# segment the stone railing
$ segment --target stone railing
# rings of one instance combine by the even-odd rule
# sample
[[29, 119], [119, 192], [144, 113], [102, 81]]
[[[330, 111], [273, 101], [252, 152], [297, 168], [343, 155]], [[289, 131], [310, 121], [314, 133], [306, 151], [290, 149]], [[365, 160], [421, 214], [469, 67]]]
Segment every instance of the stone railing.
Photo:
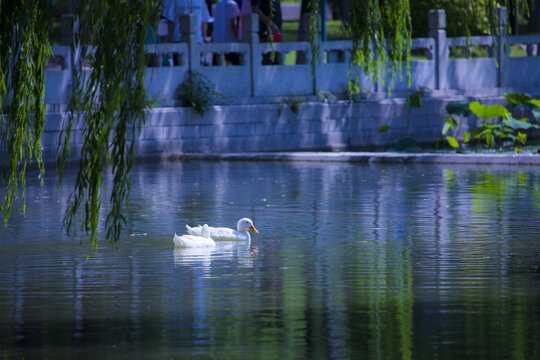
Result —
[[[247, 14], [242, 19], [242, 42], [221, 44], [197, 44], [195, 38], [195, 20], [192, 14], [181, 17], [182, 43], [147, 45], [148, 61], [149, 66], [146, 77], [146, 86], [150, 96], [157, 100], [158, 106], [176, 106], [178, 102], [175, 97], [175, 89], [185, 78], [190, 70], [202, 73], [216, 85], [216, 90], [224, 96], [216, 102], [223, 104], [244, 104], [269, 102], [284, 97], [300, 96], [309, 97], [324, 91], [339, 95], [348, 89], [352, 41], [327, 41], [321, 43], [321, 61], [316, 64], [314, 77], [310, 63], [312, 55], [310, 44], [306, 42], [260, 43], [257, 35], [258, 25], [257, 14]], [[397, 79], [391, 87], [391, 94], [398, 96], [403, 93], [423, 88], [440, 95], [462, 93], [470, 91], [490, 91], [499, 94], [502, 88], [523, 92], [540, 92], [540, 48], [540, 35], [508, 36], [506, 29], [506, 10], [501, 8], [499, 29], [501, 36], [446, 38], [446, 18], [443, 10], [433, 10], [429, 12], [429, 38], [412, 39], [413, 52], [423, 54], [410, 62], [410, 84], [403, 64], [402, 77]], [[46, 72], [46, 100], [51, 112], [61, 110], [68, 101], [71, 89], [71, 51], [68, 46], [52, 47], [56, 57], [54, 63], [59, 65]], [[388, 96], [388, 82], [385, 86], [380, 79], [375, 82], [361, 73], [359, 84], [363, 92], [382, 97]], [[225, 66], [224, 55], [230, 52], [238, 53], [240, 65]], [[510, 46], [520, 46], [523, 50], [523, 56], [517, 57], [510, 56]], [[487, 57], [472, 57], [473, 48], [487, 48]], [[263, 65], [264, 54], [275, 53], [273, 65]], [[284, 60], [287, 54], [296, 54], [296, 60], [293, 65], [286, 65]], [[456, 58], [452, 53], [457, 48], [472, 56]]]

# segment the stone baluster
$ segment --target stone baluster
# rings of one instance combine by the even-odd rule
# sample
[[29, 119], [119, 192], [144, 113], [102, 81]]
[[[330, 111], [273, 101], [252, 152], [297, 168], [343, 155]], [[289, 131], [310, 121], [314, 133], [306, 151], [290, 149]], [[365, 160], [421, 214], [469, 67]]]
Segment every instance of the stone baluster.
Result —
[[251, 96], [254, 97], [260, 95], [256, 85], [260, 82], [257, 81], [262, 66], [261, 59], [262, 59], [258, 35], [259, 25], [258, 15], [252, 13], [242, 15], [242, 42], [250, 44], [249, 50], [249, 54], [247, 54], [247, 60], [250, 64], [251, 90]]
[[496, 85], [499, 87], [503, 87], [504, 83], [504, 73], [505, 63], [509, 55], [506, 48], [507, 46], [507, 37], [508, 33], [507, 22], [507, 9], [504, 7], [500, 7], [502, 8], [497, 9], [498, 21], [497, 51], [497, 59], [496, 57], [497, 65], [497, 74]]
[[435, 71], [435, 89], [439, 90], [448, 88], [448, 68], [449, 50], [447, 42], [446, 25], [445, 11], [440, 9], [436, 10], [430, 10], [428, 13], [429, 36], [435, 40], [435, 46], [433, 59]]
[[196, 16], [193, 14], [186, 14], [180, 16], [180, 20], [181, 42], [187, 43], [188, 47], [188, 52], [187, 56], [188, 60], [188, 69], [191, 71], [195, 71], [199, 69], [201, 65], [201, 56], [197, 42], [196, 35]]

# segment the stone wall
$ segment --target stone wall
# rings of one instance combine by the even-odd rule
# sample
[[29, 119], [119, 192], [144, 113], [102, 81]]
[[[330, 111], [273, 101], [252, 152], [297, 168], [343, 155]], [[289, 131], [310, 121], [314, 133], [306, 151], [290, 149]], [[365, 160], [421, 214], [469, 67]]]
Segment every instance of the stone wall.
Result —
[[[274, 104], [215, 106], [202, 117], [189, 108], [157, 108], [148, 111], [147, 120], [138, 138], [136, 150], [138, 157], [173, 157], [188, 153], [226, 153], [321, 150], [364, 150], [390, 146], [407, 135], [420, 143], [433, 143], [442, 138], [441, 131], [444, 123], [445, 107], [450, 100], [464, 100], [460, 97], [449, 98], [425, 97], [421, 108], [408, 108], [404, 98], [365, 100], [357, 103], [337, 102], [331, 104], [319, 102], [302, 103], [297, 114], [286, 105]], [[66, 115], [61, 113], [48, 113], [43, 137], [44, 159], [48, 162], [56, 161], [58, 138]], [[83, 120], [79, 120], [73, 127], [72, 142], [72, 160], [76, 160], [82, 141]], [[460, 134], [469, 129], [470, 120], [465, 119], [459, 130]], [[502, 103], [502, 99], [497, 97], [490, 100], [482, 99], [484, 103]], [[382, 134], [377, 130], [384, 125], [388, 125], [390, 129]], [[407, 132], [407, 118], [410, 118]]]

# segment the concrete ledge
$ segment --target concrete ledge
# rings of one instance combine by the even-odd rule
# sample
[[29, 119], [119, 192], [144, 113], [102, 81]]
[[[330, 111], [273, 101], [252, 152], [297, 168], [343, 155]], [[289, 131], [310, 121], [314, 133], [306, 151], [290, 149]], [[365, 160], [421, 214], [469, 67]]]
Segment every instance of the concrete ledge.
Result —
[[298, 161], [321, 162], [346, 162], [369, 163], [389, 163], [412, 164], [474, 164], [497, 165], [532, 165], [536, 166], [540, 165], [540, 155], [524, 154], [445, 154], [425, 153], [409, 154], [411, 153], [371, 152], [272, 152], [270, 153], [234, 153], [212, 154], [188, 153], [174, 156], [169, 159], [178, 160], [212, 160], [235, 161]]
[[[135, 150], [137, 158], [171, 158], [198, 153], [204, 156], [211, 153], [218, 157], [228, 154], [228, 158], [234, 158], [236, 153], [245, 153], [248, 158], [256, 154], [255, 159], [285, 160], [389, 162], [413, 163], [426, 162], [492, 163], [497, 156], [479, 155], [437, 154], [399, 154], [358, 152], [384, 148], [391, 146], [401, 139], [409, 137], [421, 144], [432, 144], [441, 140], [446, 104], [454, 100], [472, 100], [477, 98], [461, 97], [430, 97], [425, 98], [421, 109], [408, 109], [404, 99], [365, 100], [356, 103], [338, 102], [330, 104], [315, 102], [302, 103], [297, 114], [279, 104], [263, 104], [224, 106], [215, 106], [201, 117], [189, 108], [157, 108], [148, 110], [145, 124], [138, 135]], [[67, 115], [63, 113], [48, 113], [42, 140], [44, 162], [56, 162], [56, 153]], [[71, 140], [72, 147], [71, 160], [78, 160], [83, 142], [84, 118], [79, 116], [74, 125]], [[476, 127], [476, 118], [471, 117], [461, 119], [461, 125], [450, 134], [458, 139], [463, 139], [463, 132]], [[529, 163], [531, 155], [502, 155], [503, 159], [496, 163]], [[482, 102], [505, 104], [506, 99], [499, 97], [490, 97]], [[377, 130], [383, 125], [390, 126], [387, 132], [381, 132]], [[5, 152], [0, 150], [0, 160]]]

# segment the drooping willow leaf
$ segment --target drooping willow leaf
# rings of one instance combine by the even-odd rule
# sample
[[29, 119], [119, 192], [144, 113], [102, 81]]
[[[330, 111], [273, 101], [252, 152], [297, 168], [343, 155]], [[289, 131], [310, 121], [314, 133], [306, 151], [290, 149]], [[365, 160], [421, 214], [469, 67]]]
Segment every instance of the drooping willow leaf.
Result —
[[407, 72], [409, 74], [409, 58], [412, 41], [411, 36], [412, 32], [409, 0], [374, 0], [370, 1], [352, 1], [346, 30], [352, 40], [349, 89], [354, 95], [360, 91], [358, 84], [360, 72], [359, 67], [363, 67], [366, 75], [371, 77], [375, 83], [380, 76], [383, 85], [386, 83], [387, 75], [391, 77], [387, 87], [391, 87], [396, 75], [401, 76], [402, 63], [405, 59]]
[[13, 205], [18, 197], [19, 183], [22, 189], [22, 209], [25, 213], [26, 169], [35, 158], [38, 166], [41, 179], [45, 170], [42, 159], [41, 138], [45, 121], [45, 112], [44, 69], [52, 52], [48, 39], [46, 10], [47, 2], [43, 0], [19, 0], [17, 1], [0, 1], [0, 151], [5, 153], [4, 157], [1, 194], [3, 199], [0, 208], [4, 213], [4, 224], [7, 225]]
[[[405, 62], [405, 69], [410, 85], [410, 67], [409, 62], [412, 45], [411, 6], [419, 5], [414, 1], [406, 0], [363, 0], [350, 2], [350, 10], [348, 14], [348, 22], [344, 25], [344, 30], [352, 40], [352, 48], [349, 66], [349, 90], [352, 94], [356, 94], [360, 91], [359, 84], [360, 68], [364, 69], [364, 74], [374, 82], [380, 78], [383, 85], [387, 84], [389, 92], [397, 76], [402, 77], [403, 62]], [[500, 27], [505, 21], [499, 22], [499, 9], [504, 6], [514, 12], [520, 12], [527, 16], [529, 12], [527, 0], [434, 0], [430, 2], [430, 9], [442, 9], [446, 8], [453, 14], [460, 14], [451, 18], [447, 18], [447, 23], [454, 25], [458, 22], [468, 36], [472, 35], [468, 25], [477, 23], [482, 19], [488, 23], [489, 33], [494, 36], [498, 36], [505, 29]], [[496, 51], [497, 42], [493, 42]]]
[[[145, 119], [145, 109], [148, 101], [144, 81], [146, 67], [144, 47], [150, 23], [155, 23], [159, 12], [159, 0], [87, 0], [78, 2], [76, 22], [79, 26], [74, 37], [73, 50], [76, 55], [75, 60], [74, 92], [69, 107], [71, 116], [64, 133], [59, 164], [60, 180], [62, 176], [63, 165], [70, 153], [70, 128], [79, 115], [83, 117], [85, 126], [83, 133], [84, 139], [80, 155], [81, 159], [74, 190], [70, 197], [63, 225], [70, 231], [74, 215], [83, 204], [85, 215], [80, 228], [90, 233], [91, 242], [97, 247], [97, 234], [104, 189], [103, 185], [106, 169], [111, 166], [113, 182], [110, 198], [111, 208], [105, 222], [108, 240], [118, 241], [125, 219], [121, 211], [129, 200], [130, 174], [135, 159], [134, 148], [136, 138]], [[86, 61], [92, 71], [85, 71], [83, 65]]]

